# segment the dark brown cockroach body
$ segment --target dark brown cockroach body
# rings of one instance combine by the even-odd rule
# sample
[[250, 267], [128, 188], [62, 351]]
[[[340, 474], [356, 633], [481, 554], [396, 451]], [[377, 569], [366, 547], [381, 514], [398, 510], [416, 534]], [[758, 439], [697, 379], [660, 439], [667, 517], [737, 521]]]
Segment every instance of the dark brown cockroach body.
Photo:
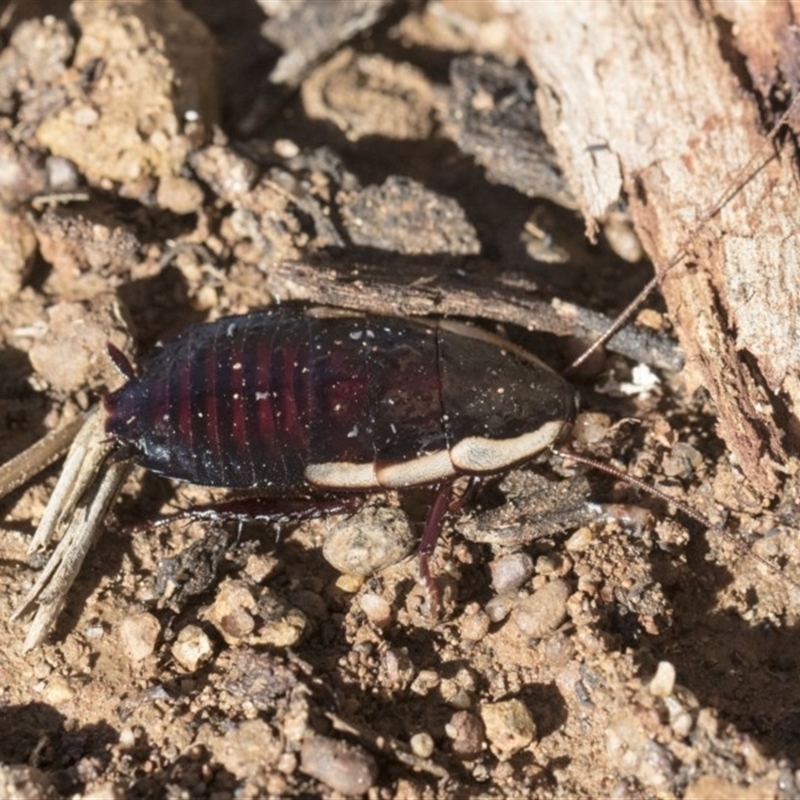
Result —
[[554, 443], [570, 425], [576, 405], [571, 387], [538, 359], [506, 341], [470, 326], [444, 321], [435, 323], [353, 314], [326, 315], [280, 310], [232, 317], [194, 327], [160, 349], [126, 385], [106, 398], [106, 430], [137, 463], [151, 471], [198, 484], [238, 489], [305, 490], [331, 492], [419, 486], [447, 481], [457, 476], [495, 473], [527, 460]]
[[[252, 498], [189, 511], [188, 515], [248, 516], [276, 520], [299, 519], [354, 507], [346, 501], [330, 501], [325, 495], [434, 485], [438, 487], [420, 542], [420, 570], [435, 610], [436, 593], [428, 562], [447, 511], [458, 505], [451, 496], [453, 478], [463, 475], [478, 476], [504, 471], [552, 446], [570, 427], [576, 408], [574, 391], [562, 378], [525, 350], [474, 327], [449, 321], [429, 322], [316, 309], [308, 312], [286, 309], [226, 318], [192, 328], [150, 357], [138, 378], [119, 352], [115, 357], [130, 381], [105, 399], [106, 431], [118, 444], [120, 453], [152, 472], [202, 485], [269, 492], [270, 497]], [[305, 493], [306, 501], [291, 498]]]

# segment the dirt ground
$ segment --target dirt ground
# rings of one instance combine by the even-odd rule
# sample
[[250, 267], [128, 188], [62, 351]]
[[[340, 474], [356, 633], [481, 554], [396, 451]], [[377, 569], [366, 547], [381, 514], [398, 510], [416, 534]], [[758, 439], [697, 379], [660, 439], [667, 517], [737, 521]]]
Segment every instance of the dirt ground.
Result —
[[[796, 501], [792, 476], [769, 509], [747, 487], [715, 432], [714, 411], [702, 392], [688, 397], [679, 370], [634, 371], [633, 361], [611, 354], [580, 381], [582, 417], [574, 446], [613, 463], [721, 522], [770, 566], [619, 482], [546, 459], [487, 482], [474, 505], [449, 520], [432, 562], [442, 598], [438, 617], [429, 616], [407, 521], [423, 519], [429, 492], [373, 497], [365, 511], [276, 529], [179, 523], [153, 528], [143, 522], [208, 499], [207, 492], [134, 471], [90, 553], [54, 630], [42, 646], [23, 652], [26, 623], [7, 621], [39, 573], [26, 550], [59, 472], [51, 467], [2, 499], [0, 549], [0, 797], [589, 797], [788, 798], [800, 795], [799, 585]], [[108, 340], [135, 358], [191, 324], [295, 299], [407, 313], [438, 310], [484, 320], [562, 369], [579, 344], [554, 336], [553, 298], [613, 317], [651, 274], [622, 214], [608, 221], [601, 242], [589, 245], [548, 144], [539, 132], [532, 79], [512, 56], [513, 30], [487, 3], [279, 2], [28, 0], [2, 3], [0, 67], [0, 464], [75, 418], [124, 381], [105, 352]], [[657, 302], [640, 320], [661, 334], [669, 327]]]

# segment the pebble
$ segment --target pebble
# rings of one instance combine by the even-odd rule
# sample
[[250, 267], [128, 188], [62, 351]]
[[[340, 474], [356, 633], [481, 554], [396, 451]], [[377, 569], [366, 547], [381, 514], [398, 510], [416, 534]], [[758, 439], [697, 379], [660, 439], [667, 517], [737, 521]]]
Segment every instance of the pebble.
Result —
[[424, 696], [440, 685], [441, 679], [439, 674], [432, 670], [420, 670], [410, 687], [411, 691], [420, 696]]
[[586, 527], [581, 527], [570, 536], [565, 543], [564, 547], [568, 552], [577, 553], [584, 551], [589, 548], [594, 540], [594, 534], [590, 528]]
[[293, 140], [286, 138], [278, 138], [273, 143], [273, 152], [282, 159], [290, 159], [296, 157], [300, 152], [300, 148]]
[[695, 470], [701, 466], [703, 462], [702, 456], [697, 449], [687, 443], [681, 442], [676, 442], [664, 459], [662, 466], [665, 475], [668, 477], [687, 479], [691, 477]]
[[527, 553], [513, 553], [496, 557], [490, 565], [493, 588], [497, 594], [516, 592], [530, 579], [534, 571], [534, 562]]
[[265, 766], [274, 766], [282, 754], [283, 742], [279, 733], [263, 720], [256, 718], [243, 721], [225, 732], [223, 736], [212, 739], [208, 745], [214, 757], [220, 764], [237, 777], [254, 779], [261, 776]]
[[675, 685], [676, 675], [675, 667], [669, 661], [660, 661], [657, 666], [656, 672], [649, 684], [649, 691], [653, 696], [665, 698], [672, 694]]
[[55, 673], [48, 681], [43, 693], [43, 699], [50, 704], [57, 707], [73, 699], [74, 695], [74, 691], [65, 677]]
[[461, 634], [464, 640], [475, 642], [480, 641], [488, 634], [491, 622], [489, 615], [481, 609], [477, 609], [463, 617], [461, 624]]
[[129, 726], [126, 726], [120, 730], [118, 742], [119, 746], [122, 750], [129, 750], [135, 747], [139, 738], [135, 729]]
[[611, 419], [607, 414], [596, 412], [585, 412], [579, 414], [573, 426], [573, 435], [576, 441], [587, 445], [595, 444], [604, 440], [607, 435], [611, 423]]
[[381, 685], [388, 687], [406, 687], [411, 684], [415, 674], [415, 667], [405, 648], [388, 648], [380, 654]]
[[378, 629], [382, 629], [388, 627], [392, 621], [392, 607], [382, 596], [371, 592], [366, 592], [359, 599], [359, 605], [369, 621]]
[[261, 588], [258, 598], [244, 581], [228, 580], [220, 585], [213, 603], [206, 612], [205, 616], [223, 636], [228, 644], [235, 645], [245, 642], [251, 645], [265, 645], [281, 648], [291, 647], [299, 641], [309, 623], [301, 611], [286, 604], [265, 587]]
[[672, 696], [664, 697], [664, 703], [668, 713], [670, 726], [675, 736], [679, 739], [686, 739], [690, 734], [694, 726], [694, 719], [691, 713], [679, 700]]
[[291, 607], [276, 598], [272, 597], [268, 610], [264, 610], [264, 599], [260, 599], [259, 610], [265, 616], [252, 643], [281, 649], [294, 646], [300, 641], [308, 626], [308, 621], [306, 617], [299, 609]]
[[454, 713], [445, 727], [445, 733], [451, 740], [451, 747], [454, 754], [462, 759], [469, 760], [476, 758], [481, 754], [485, 746], [485, 731], [484, 724], [478, 716], [469, 711], [461, 710]]
[[377, 506], [368, 506], [333, 526], [327, 535], [322, 550], [324, 559], [341, 573], [368, 576], [400, 562], [415, 549], [418, 543], [405, 515], [400, 509]]
[[243, 581], [224, 581], [218, 588], [214, 601], [207, 611], [205, 616], [223, 636], [228, 644], [236, 644], [253, 632], [257, 623], [252, 613], [256, 608], [256, 601], [248, 586]]
[[129, 658], [133, 661], [141, 661], [154, 653], [156, 644], [161, 632], [161, 626], [159, 621], [154, 615], [147, 612], [139, 612], [126, 617], [120, 622], [119, 633], [122, 645]]
[[347, 574], [340, 575], [335, 584], [337, 589], [347, 594], [355, 594], [361, 587], [364, 583], [364, 576]]
[[518, 601], [517, 595], [513, 592], [508, 594], [499, 594], [487, 602], [485, 609], [487, 615], [491, 622], [497, 623], [503, 621], [512, 612]]
[[605, 237], [615, 254], [629, 263], [638, 263], [645, 255], [644, 248], [630, 220], [618, 214], [613, 214], [604, 222], [603, 231]]
[[179, 633], [171, 649], [172, 654], [178, 664], [189, 672], [193, 672], [209, 660], [213, 654], [213, 646], [209, 636], [197, 625], [186, 625]]
[[483, 703], [480, 708], [480, 715], [485, 727], [487, 738], [493, 751], [500, 760], [506, 760], [526, 747], [533, 742], [537, 735], [536, 725], [527, 707], [518, 698], [494, 703]]
[[435, 744], [431, 735], [426, 732], [423, 732], [412, 735], [409, 741], [410, 748], [412, 752], [416, 757], [426, 759], [431, 757], [435, 748]]
[[534, 638], [541, 638], [555, 631], [567, 617], [567, 604], [570, 594], [570, 589], [567, 583], [559, 578], [548, 583], [529, 597], [523, 599], [517, 604], [512, 613], [512, 618], [518, 629], [523, 633]]
[[473, 697], [477, 690], [477, 679], [470, 669], [462, 666], [455, 675], [442, 680], [439, 689], [442, 700], [453, 708], [464, 710], [470, 708], [473, 704]]
[[199, 185], [193, 181], [179, 176], [163, 175], [159, 181], [156, 200], [159, 206], [170, 210], [179, 215], [184, 215], [198, 212], [202, 206], [204, 198], [203, 191]]
[[377, 762], [363, 747], [323, 736], [314, 736], [305, 739], [302, 743], [300, 761], [300, 770], [311, 777], [316, 779], [334, 791], [347, 795], [362, 795], [372, 788], [378, 776]]

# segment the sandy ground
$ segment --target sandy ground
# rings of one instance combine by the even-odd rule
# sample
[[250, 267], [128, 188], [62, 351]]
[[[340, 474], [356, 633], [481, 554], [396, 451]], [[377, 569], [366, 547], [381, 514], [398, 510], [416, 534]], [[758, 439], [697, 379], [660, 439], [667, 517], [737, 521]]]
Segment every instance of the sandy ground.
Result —
[[[498, 797], [795, 797], [799, 792], [800, 718], [796, 506], [791, 484], [778, 505], [766, 511], [729, 462], [704, 396], [687, 397], [679, 375], [660, 371], [650, 393], [624, 394], [633, 364], [612, 356], [579, 388], [588, 417], [578, 446], [620, 465], [719, 521], [727, 508], [731, 528], [775, 570], [625, 486], [545, 460], [489, 482], [475, 504], [449, 520], [433, 561], [443, 603], [437, 619], [427, 615], [406, 517], [423, 517], [428, 495], [375, 496], [364, 513], [275, 529], [181, 523], [152, 529], [141, 522], [204, 500], [205, 492], [134, 471], [73, 588], [56, 629], [43, 646], [23, 654], [24, 624], [6, 621], [38, 574], [25, 550], [59, 472], [52, 467], [3, 499], [0, 545], [0, 797]], [[510, 31], [484, 4], [343, 4], [329, 17], [330, 4], [163, 2], [6, 3], [0, 69], [0, 338], [0, 461], [5, 461], [84, 411], [123, 381], [105, 353], [107, 340], [135, 356], [193, 323], [300, 297], [325, 298], [324, 278], [300, 288], [281, 267], [313, 255], [344, 274], [356, 262], [391, 256], [398, 283], [416, 269], [398, 303], [449, 276], [472, 275], [472, 303], [501, 283], [522, 297], [557, 297], [614, 315], [647, 279], [647, 264], [629, 263], [637, 244], [618, 220], [597, 247], [586, 243], [546, 143], [537, 134], [530, 76], [497, 56], [508, 52]], [[508, 326], [505, 333], [564, 367], [563, 343]], [[356, 575], [390, 543], [401, 561], [366, 577]], [[587, 502], [619, 505], [606, 521], [586, 514]], [[383, 293], [365, 283], [364, 302]], [[667, 324], [656, 309], [648, 318], [657, 327]], [[378, 545], [361, 546], [371, 529]]]

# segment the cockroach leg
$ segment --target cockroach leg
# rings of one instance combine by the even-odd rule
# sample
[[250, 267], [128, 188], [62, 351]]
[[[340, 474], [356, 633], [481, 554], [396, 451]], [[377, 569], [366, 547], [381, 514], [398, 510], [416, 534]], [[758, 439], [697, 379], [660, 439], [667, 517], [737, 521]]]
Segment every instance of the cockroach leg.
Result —
[[364, 496], [354, 494], [337, 497], [285, 497], [257, 496], [237, 498], [231, 500], [189, 507], [133, 526], [127, 529], [136, 532], [166, 525], [176, 521], [190, 519], [218, 521], [222, 522], [233, 519], [246, 522], [257, 521], [280, 525], [324, 517], [334, 514], [356, 512], [364, 503]]
[[468, 506], [476, 497], [483, 483], [483, 477], [478, 475], [474, 475], [469, 478], [467, 486], [461, 495], [457, 497], [452, 497], [447, 511], [452, 514], [458, 513]]
[[453, 481], [445, 481], [438, 486], [434, 500], [430, 507], [419, 546], [419, 568], [420, 576], [428, 595], [430, 610], [430, 616], [435, 619], [438, 615], [439, 603], [439, 591], [430, 571], [430, 559], [432, 555], [437, 541], [441, 533], [444, 517], [450, 510], [452, 498]]

